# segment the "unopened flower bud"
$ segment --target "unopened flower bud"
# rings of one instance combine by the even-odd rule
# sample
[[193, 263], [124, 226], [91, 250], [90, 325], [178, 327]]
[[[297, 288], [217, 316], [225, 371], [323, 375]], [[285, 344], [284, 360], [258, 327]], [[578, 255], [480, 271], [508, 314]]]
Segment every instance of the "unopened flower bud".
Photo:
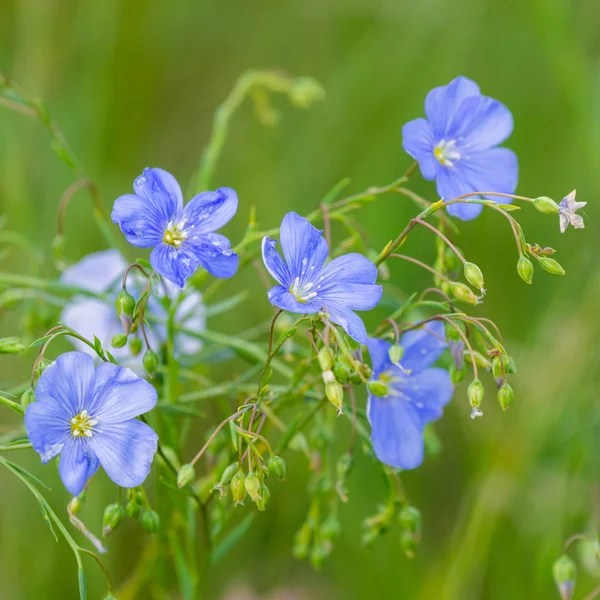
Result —
[[160, 524], [160, 517], [154, 510], [148, 510], [143, 513], [142, 519], [142, 525], [145, 531], [149, 534], [153, 534], [157, 532], [159, 528]]
[[367, 383], [367, 387], [370, 393], [374, 395], [374, 396], [383, 397], [387, 396], [389, 393], [389, 388], [387, 384], [383, 381], [379, 380], [371, 380]]
[[142, 348], [142, 343], [139, 337], [134, 337], [130, 339], [129, 346], [130, 351], [131, 355], [135, 357], [136, 356], [140, 353]]
[[499, 389], [497, 394], [497, 398], [500, 405], [505, 412], [509, 408], [513, 401], [515, 396], [513, 389], [509, 384], [505, 382]]
[[296, 106], [300, 108], [308, 108], [316, 101], [322, 100], [325, 96], [325, 92], [321, 85], [317, 81], [310, 77], [299, 77], [294, 82], [289, 92], [290, 101]]
[[139, 516], [141, 508], [139, 503], [135, 499], [129, 501], [126, 505], [125, 511], [128, 518], [133, 519], [137, 519]]
[[16, 354], [22, 352], [27, 346], [22, 343], [18, 337], [7, 337], [3, 338], [0, 338], [0, 354]]
[[286, 468], [286, 463], [281, 457], [276, 455], [272, 455], [268, 461], [268, 469], [271, 474], [273, 474], [281, 481], [285, 480]]
[[121, 505], [115, 503], [106, 507], [103, 518], [103, 536], [106, 537], [112, 533], [121, 523], [125, 515], [125, 511]]
[[533, 204], [536, 209], [540, 212], [546, 214], [559, 214], [559, 206], [555, 201], [550, 198], [545, 196], [541, 196], [533, 200]]
[[451, 285], [451, 292], [453, 296], [457, 299], [474, 305], [478, 305], [478, 298], [468, 286], [460, 282], [453, 282]]
[[35, 393], [33, 389], [29, 388], [22, 393], [21, 400], [21, 405], [24, 409], [25, 408], [30, 404], [35, 401]]
[[349, 367], [345, 363], [338, 361], [336, 361], [333, 367], [333, 373], [336, 380], [343, 384], [347, 383], [352, 380], [353, 374]]
[[394, 365], [399, 364], [404, 354], [404, 347], [399, 344], [395, 344], [389, 347], [388, 353], [390, 360]]
[[318, 353], [318, 359], [320, 367], [323, 372], [328, 371], [332, 369], [334, 363], [333, 358], [331, 351], [328, 347], [324, 346]]
[[178, 488], [182, 488], [194, 481], [195, 477], [195, 471], [193, 465], [188, 463], [181, 466], [178, 472], [177, 477], [177, 484]]
[[451, 364], [449, 371], [451, 382], [456, 385], [461, 382], [466, 374], [467, 370], [466, 364], [463, 364], [462, 368], [457, 368], [455, 364]]
[[469, 386], [467, 391], [469, 402], [471, 407], [475, 409], [479, 409], [481, 405], [484, 395], [484, 387], [482, 383], [479, 379], [474, 379]]
[[239, 464], [236, 460], [236, 462], [232, 463], [224, 470], [219, 483], [221, 487], [228, 485], [232, 480], [232, 479], [235, 474], [239, 469]]
[[498, 354], [492, 358], [492, 373], [493, 377], [497, 380], [503, 378], [504, 375], [502, 358]]
[[153, 350], [148, 349], [145, 353], [143, 357], [142, 363], [144, 368], [148, 373], [152, 378], [156, 372], [158, 366], [159, 360], [157, 355]]
[[569, 558], [565, 553], [553, 564], [553, 576], [562, 600], [571, 600], [574, 594], [576, 575], [576, 566], [573, 560]]
[[68, 505], [68, 510], [70, 514], [76, 515], [80, 510], [82, 506], [82, 501], [79, 496], [74, 496], [71, 500]]
[[246, 476], [244, 472], [239, 469], [232, 477], [230, 486], [231, 486], [232, 499], [236, 505], [242, 504], [246, 496], [246, 492], [245, 481]]
[[270, 492], [267, 486], [263, 483], [260, 488], [260, 494], [259, 498], [255, 502], [257, 507], [260, 511], [264, 511], [270, 499]]
[[260, 480], [254, 471], [249, 471], [245, 478], [245, 487], [246, 491], [253, 501], [255, 502], [260, 499], [261, 491], [261, 484]]
[[484, 280], [482, 272], [480, 268], [476, 264], [469, 262], [464, 262], [464, 274], [467, 281], [474, 287], [479, 290], [483, 293], [484, 289]]
[[517, 266], [517, 271], [519, 275], [526, 283], [531, 284], [533, 276], [533, 271], [534, 271], [532, 262], [528, 258], [523, 255], [521, 255], [518, 261]]
[[542, 257], [539, 261], [540, 266], [547, 272], [554, 275], [565, 275], [565, 271], [561, 265], [555, 260], [551, 258], [547, 257]]
[[340, 383], [335, 380], [331, 380], [325, 384], [325, 393], [327, 398], [336, 409], [341, 413], [343, 408], [343, 389]]
[[517, 372], [517, 368], [515, 360], [510, 356], [507, 356], [506, 359], [505, 366], [507, 373], [512, 374], [516, 374]]
[[475, 350], [474, 352], [473, 350], [473, 356], [478, 367], [486, 370], [490, 368], [491, 367], [491, 363], [489, 359], [485, 356], [479, 352]]
[[124, 334], [118, 334], [112, 337], [111, 343], [112, 347], [116, 348], [120, 348], [124, 347], [127, 343], [128, 340], [128, 336]]
[[116, 302], [116, 309], [125, 334], [130, 334], [135, 304], [135, 298], [124, 289], [117, 295]]

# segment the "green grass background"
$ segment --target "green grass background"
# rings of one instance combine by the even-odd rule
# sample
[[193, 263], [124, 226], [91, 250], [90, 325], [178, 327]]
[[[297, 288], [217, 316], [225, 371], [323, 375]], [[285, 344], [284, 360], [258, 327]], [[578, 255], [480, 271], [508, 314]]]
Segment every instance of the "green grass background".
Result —
[[[360, 460], [350, 479], [350, 503], [342, 508], [343, 535], [332, 558], [319, 574], [291, 558], [291, 540], [306, 511], [305, 464], [296, 462], [285, 484], [272, 488], [272, 503], [237, 550], [208, 572], [207, 597], [220, 598], [234, 582], [245, 582], [262, 598], [276, 588], [303, 589], [309, 598], [459, 600], [556, 597], [550, 569], [566, 536], [586, 528], [600, 501], [600, 416], [598, 392], [600, 274], [597, 237], [600, 152], [600, 5], [594, 0], [227, 0], [175, 2], [143, 0], [0, 0], [0, 69], [44, 100], [91, 176], [98, 184], [107, 210], [116, 196], [126, 192], [144, 166], [162, 166], [184, 182], [190, 180], [210, 131], [212, 113], [245, 69], [271, 67], [319, 79], [328, 96], [311, 111], [299, 111], [281, 101], [282, 123], [273, 130], [260, 125], [247, 103], [236, 117], [214, 183], [237, 189], [241, 208], [227, 232], [234, 241], [243, 234], [250, 205], [255, 204], [262, 226], [276, 226], [287, 211], [310, 212], [328, 189], [345, 176], [352, 177], [351, 192], [394, 180], [411, 162], [401, 149], [401, 126], [421, 114], [426, 91], [461, 74], [477, 80], [484, 93], [503, 101], [514, 113], [515, 130], [507, 145], [517, 152], [520, 162], [519, 193], [560, 198], [576, 186], [579, 199], [588, 202], [585, 231], [559, 234], [557, 220], [525, 209], [519, 216], [529, 241], [553, 246], [568, 275], [556, 279], [538, 269], [532, 288], [515, 275], [516, 251], [506, 223], [493, 213], [460, 227], [459, 247], [484, 270], [488, 292], [485, 304], [476, 311], [498, 321], [519, 364], [515, 406], [503, 415], [490, 394], [483, 419], [472, 423], [462, 387], [437, 428], [444, 445], [442, 456], [403, 478], [411, 496], [423, 512], [423, 543], [413, 562], [403, 557], [396, 529], [369, 550], [360, 547], [360, 521], [381, 501], [384, 492], [372, 463]], [[27, 235], [36, 248], [49, 253], [58, 202], [73, 175], [54, 155], [40, 123], [0, 108], [0, 207], [5, 227]], [[27, 490], [5, 471], [0, 474], [0, 598], [4, 600], [76, 598], [76, 570], [67, 545], [54, 542]], [[402, 229], [415, 210], [406, 198], [393, 196], [382, 199], [362, 213], [361, 221], [377, 249]], [[104, 247], [83, 198], [68, 211], [68, 253], [73, 259]], [[248, 303], [220, 325], [231, 332], [251, 326], [270, 313], [264, 291], [256, 277], [244, 276], [236, 286], [252, 291]], [[118, 582], [125, 579], [144, 541], [129, 525], [111, 539], [108, 563]], [[60, 512], [66, 498], [50, 466], [43, 469], [33, 452], [18, 458], [54, 487], [50, 499]], [[395, 264], [393, 282], [408, 293], [428, 285], [427, 275], [409, 266]], [[29, 361], [1, 359], [0, 389], [25, 380]], [[432, 239], [428, 232], [417, 231], [405, 248], [417, 257], [432, 259]], [[28, 258], [13, 251], [2, 258], [2, 271], [28, 272]], [[99, 513], [112, 496], [101, 490], [86, 509], [87, 520], [99, 527]], [[18, 320], [13, 313], [0, 316], [1, 335], [18, 334]], [[101, 598], [102, 584], [90, 562], [90, 598]], [[434, 187], [415, 176], [414, 190], [433, 199]], [[578, 598], [598, 584], [582, 573]], [[3, 430], [13, 423], [4, 411], [0, 417]], [[347, 440], [346, 422], [340, 423], [340, 437]]]

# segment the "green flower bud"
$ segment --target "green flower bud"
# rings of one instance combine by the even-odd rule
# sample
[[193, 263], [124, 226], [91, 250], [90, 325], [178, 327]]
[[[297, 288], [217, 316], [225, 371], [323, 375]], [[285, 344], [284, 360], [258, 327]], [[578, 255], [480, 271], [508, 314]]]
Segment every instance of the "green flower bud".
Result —
[[467, 370], [466, 364], [463, 364], [462, 368], [458, 369], [454, 363], [452, 363], [449, 370], [451, 381], [455, 385], [461, 382], [466, 374]]
[[142, 348], [142, 343], [139, 337], [134, 337], [130, 339], [129, 343], [129, 347], [131, 355], [135, 357], [136, 356], [140, 353]]
[[125, 512], [122, 506], [115, 503], [106, 507], [103, 518], [103, 536], [106, 537], [110, 535], [120, 524], [125, 516]]
[[25, 408], [30, 404], [35, 401], [35, 393], [33, 389], [29, 388], [22, 393], [21, 400], [21, 405], [24, 409]]
[[343, 384], [350, 382], [353, 376], [353, 374], [349, 367], [345, 364], [337, 360], [333, 367], [333, 372], [336, 380]]
[[271, 474], [273, 474], [281, 481], [285, 480], [286, 468], [286, 463], [281, 457], [276, 455], [272, 455], [268, 461], [268, 469]]
[[125, 511], [127, 517], [131, 519], [137, 519], [139, 516], [141, 508], [139, 503], [135, 500], [131, 500], [126, 504]]
[[453, 282], [451, 285], [451, 292], [454, 297], [458, 300], [466, 302], [473, 305], [478, 305], [478, 299], [477, 297], [468, 286], [460, 282]]
[[547, 272], [554, 275], [561, 275], [559, 276], [565, 275], [565, 271], [561, 265], [555, 260], [551, 258], [547, 257], [542, 257], [539, 261], [540, 266]]
[[144, 529], [148, 534], [154, 534], [158, 531], [160, 524], [160, 517], [154, 510], [148, 510], [143, 513], [141, 522]]
[[16, 354], [22, 352], [27, 346], [22, 343], [19, 338], [15, 337], [6, 337], [4, 338], [0, 338], [0, 354]]
[[117, 296], [116, 301], [116, 307], [118, 316], [126, 315], [127, 316], [132, 317], [136, 302], [132, 295], [128, 293], [125, 289], [122, 289]]
[[484, 395], [484, 387], [482, 383], [479, 379], [474, 379], [469, 386], [467, 391], [469, 402], [471, 407], [475, 409], [480, 409], [481, 405]]
[[386, 397], [389, 393], [389, 389], [388, 385], [384, 382], [380, 380], [370, 380], [367, 385], [369, 392], [375, 396], [382, 397]]
[[390, 360], [394, 364], [399, 364], [404, 354], [404, 347], [399, 344], [394, 344], [389, 348], [388, 353]]
[[421, 513], [416, 507], [406, 505], [400, 511], [398, 517], [400, 524], [403, 528], [413, 533], [420, 534], [421, 526]]
[[512, 374], [516, 374], [517, 372], [517, 368], [516, 363], [512, 357], [508, 356], [506, 358], [505, 366], [507, 373]]
[[[444, 325], [445, 329], [446, 337], [449, 341], [459, 341], [461, 338], [459, 331], [451, 323], [445, 322]], [[459, 323], [455, 323], [462, 331], [462, 325]]]
[[479, 352], [475, 350], [473, 354], [476, 364], [478, 367], [486, 370], [490, 368], [491, 367], [491, 363], [489, 359], [485, 356]]
[[127, 343], [128, 340], [128, 336], [124, 334], [118, 334], [112, 337], [111, 343], [112, 347], [116, 348], [120, 348], [124, 347]]
[[513, 401], [515, 396], [513, 389], [509, 384], [505, 382], [499, 389], [497, 394], [497, 398], [500, 405], [505, 412], [509, 408]]
[[74, 515], [78, 514], [82, 506], [82, 499], [78, 496], [74, 496], [71, 500], [68, 505], [68, 512]]
[[322, 100], [325, 96], [325, 92], [319, 83], [311, 77], [299, 77], [294, 82], [289, 92], [290, 101], [299, 108], [308, 108], [316, 101]]
[[195, 471], [194, 466], [188, 463], [181, 466], [178, 472], [177, 477], [177, 484], [178, 488], [182, 488], [194, 481], [195, 477]]
[[257, 507], [260, 511], [264, 511], [270, 499], [270, 492], [267, 486], [263, 483], [260, 488], [260, 496], [255, 502]]
[[232, 477], [230, 486], [231, 486], [232, 499], [236, 505], [242, 504], [246, 496], [246, 492], [245, 481], [246, 476], [244, 472], [239, 469]]
[[533, 202], [534, 207], [540, 212], [546, 214], [559, 214], [559, 206], [555, 201], [548, 197], [543, 196], [534, 199]]
[[331, 379], [325, 383], [325, 393], [327, 398], [336, 409], [341, 413], [343, 408], [343, 389], [340, 383], [336, 381], [333, 377], [333, 373], [330, 371], [323, 374], [324, 375], [327, 373], [331, 373]]
[[253, 501], [256, 502], [261, 498], [261, 482], [260, 480], [254, 471], [249, 471], [245, 478], [245, 487], [246, 491]]
[[504, 374], [503, 372], [502, 359], [499, 355], [495, 355], [492, 360], [492, 371], [493, 377], [497, 380], [503, 378]]
[[521, 255], [518, 261], [517, 266], [517, 271], [519, 275], [526, 283], [531, 284], [533, 276], [533, 271], [534, 271], [532, 262], [525, 256]]
[[474, 287], [479, 290], [483, 293], [484, 289], [484, 280], [482, 272], [480, 268], [476, 264], [469, 262], [464, 262], [464, 274], [467, 281]]
[[553, 564], [553, 576], [562, 600], [571, 600], [574, 594], [576, 578], [576, 566], [573, 560], [569, 558], [565, 553]]
[[333, 366], [334, 362], [332, 353], [328, 347], [324, 346], [318, 353], [318, 359], [320, 367], [323, 372], [331, 370]]
[[236, 460], [236, 462], [232, 463], [224, 470], [219, 483], [221, 487], [228, 485], [231, 481], [236, 472], [239, 470], [239, 464]]
[[158, 366], [159, 360], [157, 355], [153, 350], [148, 349], [145, 353], [143, 357], [142, 363], [144, 368], [148, 373], [152, 378], [156, 372]]

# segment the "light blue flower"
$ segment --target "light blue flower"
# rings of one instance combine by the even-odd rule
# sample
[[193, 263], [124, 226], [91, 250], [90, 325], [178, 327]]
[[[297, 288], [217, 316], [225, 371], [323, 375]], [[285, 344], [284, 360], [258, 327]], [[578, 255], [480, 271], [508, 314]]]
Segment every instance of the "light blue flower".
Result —
[[[404, 150], [418, 161], [422, 175], [427, 180], [436, 180], [438, 197], [449, 200], [467, 193], [488, 191], [514, 194], [518, 179], [518, 163], [516, 155], [509, 149], [497, 147], [510, 136], [513, 129], [513, 118], [508, 108], [498, 101], [482, 95], [476, 83], [464, 77], [458, 77], [447, 85], [435, 88], [426, 96], [425, 107], [427, 119], [419, 118], [405, 124], [402, 132]], [[449, 213], [463, 220], [471, 220], [482, 212], [482, 205], [457, 203], [448, 207]], [[511, 202], [509, 198], [502, 198], [501, 203]], [[498, 201], [498, 197], [488, 196], [490, 200]]]
[[340, 326], [355, 340], [362, 344], [367, 344], [367, 333], [363, 321], [353, 312], [373, 309], [378, 303], [382, 294], [382, 286], [375, 285], [377, 269], [373, 262], [360, 254], [352, 253], [333, 259], [329, 264], [324, 264], [329, 251], [327, 243], [318, 229], [294, 212], [290, 212], [283, 219], [280, 231], [281, 245], [285, 261], [276, 249], [276, 241], [268, 237], [263, 238], [262, 249], [264, 263], [269, 272], [280, 284], [268, 292], [269, 301], [275, 306], [293, 313], [313, 313], [323, 310], [329, 314], [332, 321]]
[[373, 367], [373, 379], [384, 381], [389, 386], [389, 395], [377, 397], [369, 392], [367, 413], [372, 429], [371, 437], [375, 453], [380, 461], [395, 468], [414, 469], [422, 463], [424, 456], [424, 444], [423, 433], [426, 424], [441, 418], [444, 406], [451, 400], [453, 388], [448, 371], [431, 366], [447, 347], [443, 323], [436, 321], [427, 323], [423, 328], [403, 334], [400, 342], [405, 352], [399, 366], [391, 363], [388, 352], [391, 344], [378, 339], [368, 339], [368, 347]]
[[93, 359], [89, 355], [78, 352], [69, 352], [58, 357], [41, 375], [35, 391], [36, 401], [28, 406], [25, 415], [25, 423], [30, 441], [45, 463], [59, 455], [59, 472], [62, 482], [71, 494], [78, 495], [83, 489], [88, 479], [102, 466], [112, 481], [122, 487], [131, 488], [142, 484], [148, 475], [153, 457], [157, 450], [158, 437], [151, 427], [135, 418], [151, 410], [157, 403], [157, 394], [154, 387], [125, 368], [107, 362], [95, 367]]
[[113, 222], [118, 223], [128, 242], [136, 247], [153, 248], [150, 259], [153, 269], [167, 279], [182, 287], [190, 276], [201, 266], [214, 276], [221, 278], [230, 278], [236, 273], [238, 266], [238, 256], [232, 251], [228, 238], [214, 232], [224, 226], [236, 213], [238, 201], [235, 191], [229, 188], [220, 188], [213, 192], [204, 192], [194, 196], [184, 208], [180, 186], [172, 175], [162, 169], [152, 168], [145, 170], [134, 182], [134, 193], [122, 196], [115, 201], [112, 213]]
[[[144, 372], [141, 366], [141, 356], [132, 357], [127, 347], [119, 348], [111, 348], [111, 341], [114, 335], [123, 333], [122, 326], [117, 315], [115, 304], [116, 296], [121, 288], [123, 275], [127, 267], [127, 262], [117, 250], [107, 250], [88, 255], [80, 261], [64, 270], [60, 277], [62, 283], [107, 296], [106, 300], [76, 295], [64, 308], [61, 315], [61, 321], [87, 339], [93, 339], [95, 335], [120, 363], [130, 367], [140, 373]], [[176, 285], [164, 280], [150, 296], [147, 311], [151, 317], [147, 330], [150, 343], [155, 349], [166, 341], [167, 311], [159, 299], [166, 296], [173, 302], [177, 302], [181, 291]], [[175, 317], [176, 323], [190, 332], [199, 333], [206, 329], [206, 309], [201, 295], [198, 291], [187, 292], [185, 298], [177, 306]], [[202, 342], [196, 337], [179, 332], [175, 336], [175, 353], [179, 356], [190, 356], [198, 353], [202, 347]], [[129, 277], [128, 288], [133, 292], [141, 292], [143, 282], [133, 270]], [[74, 338], [69, 338], [77, 350], [96, 356], [95, 352], [84, 343]]]

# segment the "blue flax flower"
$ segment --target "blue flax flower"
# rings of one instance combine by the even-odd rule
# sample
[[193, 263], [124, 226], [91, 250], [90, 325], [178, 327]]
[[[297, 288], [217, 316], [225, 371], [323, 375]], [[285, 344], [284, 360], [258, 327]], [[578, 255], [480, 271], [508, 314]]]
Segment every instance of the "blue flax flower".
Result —
[[134, 418], [154, 408], [158, 396], [152, 385], [137, 376], [128, 369], [107, 362], [95, 367], [93, 359], [89, 355], [79, 352], [69, 352], [62, 355], [42, 373], [35, 391], [37, 401], [28, 406], [25, 415], [25, 423], [30, 441], [45, 463], [60, 454], [59, 471], [62, 482], [71, 494], [77, 495], [83, 490], [87, 480], [102, 466], [112, 481], [122, 487], [130, 488], [140, 485], [148, 475], [152, 461], [157, 449], [158, 437], [150, 426]]
[[[464, 77], [458, 77], [447, 85], [435, 88], [426, 96], [425, 107], [427, 119], [419, 118], [405, 124], [402, 132], [404, 150], [418, 161], [422, 175], [427, 180], [435, 180], [439, 197], [448, 200], [464, 194], [481, 191], [498, 192], [511, 194], [515, 192], [518, 178], [518, 163], [516, 155], [509, 149], [497, 147], [510, 136], [513, 129], [512, 113], [501, 102], [482, 95], [476, 83]], [[448, 207], [448, 213], [464, 220], [473, 219], [481, 213], [482, 205], [457, 203]], [[489, 196], [490, 200], [498, 201], [498, 197]], [[511, 200], [502, 198], [502, 204]]]
[[331, 321], [341, 326], [353, 339], [362, 344], [367, 344], [367, 335], [364, 323], [353, 311], [374, 309], [382, 296], [382, 286], [376, 285], [377, 269], [373, 262], [360, 254], [352, 253], [337, 258], [324, 265], [329, 251], [327, 243], [320, 230], [316, 229], [309, 221], [294, 212], [290, 212], [283, 219], [280, 231], [281, 245], [285, 261], [276, 249], [276, 241], [266, 236], [262, 243], [263, 260], [268, 271], [281, 284], [268, 291], [268, 298], [272, 305], [294, 313], [312, 313], [324, 310], [330, 315]]
[[375, 453], [380, 461], [395, 468], [414, 469], [422, 463], [424, 456], [424, 444], [423, 433], [426, 424], [441, 418], [444, 406], [450, 401], [453, 391], [453, 386], [448, 372], [443, 369], [430, 367], [447, 347], [443, 324], [439, 322], [429, 322], [421, 329], [404, 334], [400, 342], [405, 351], [400, 366], [393, 364], [388, 355], [390, 344], [378, 339], [368, 339], [368, 347], [373, 367], [373, 378], [386, 382], [389, 388], [388, 396], [375, 396], [369, 393], [367, 413], [372, 429], [371, 437]]
[[118, 223], [128, 242], [137, 247], [153, 248], [150, 259], [153, 269], [167, 279], [182, 287], [190, 276], [201, 266], [214, 276], [222, 278], [232, 277], [237, 272], [238, 256], [232, 251], [228, 238], [214, 232], [226, 224], [234, 215], [237, 209], [238, 200], [235, 191], [229, 188], [220, 188], [213, 192], [204, 192], [194, 196], [184, 208], [180, 186], [172, 175], [161, 169], [146, 169], [134, 182], [134, 193], [122, 196], [115, 201], [112, 213], [113, 222]]
[[[115, 304], [116, 297], [121, 288], [122, 280], [127, 264], [122, 255], [116, 250], [111, 249], [91, 254], [64, 270], [60, 279], [62, 283], [104, 296], [106, 298], [97, 298], [81, 295], [76, 296], [67, 303], [61, 314], [61, 321], [87, 339], [97, 337], [119, 362], [140, 373], [144, 372], [141, 365], [142, 356], [132, 357], [127, 347], [111, 349], [110, 344], [114, 335], [124, 333], [117, 314]], [[168, 313], [159, 299], [166, 296], [173, 302], [178, 302], [175, 317], [176, 323], [192, 333], [200, 333], [206, 329], [206, 310], [200, 293], [196, 291], [189, 291], [181, 302], [177, 297], [182, 293], [176, 285], [163, 279], [149, 299], [147, 312], [153, 317], [147, 330], [150, 343], [155, 349], [166, 341]], [[190, 356], [198, 353], [202, 347], [202, 342], [197, 338], [179, 331], [175, 336], [175, 352], [177, 356]], [[133, 271], [129, 277], [128, 288], [133, 294], [142, 290], [143, 281]], [[96, 356], [95, 352], [84, 343], [73, 338], [68, 338], [77, 350]]]

